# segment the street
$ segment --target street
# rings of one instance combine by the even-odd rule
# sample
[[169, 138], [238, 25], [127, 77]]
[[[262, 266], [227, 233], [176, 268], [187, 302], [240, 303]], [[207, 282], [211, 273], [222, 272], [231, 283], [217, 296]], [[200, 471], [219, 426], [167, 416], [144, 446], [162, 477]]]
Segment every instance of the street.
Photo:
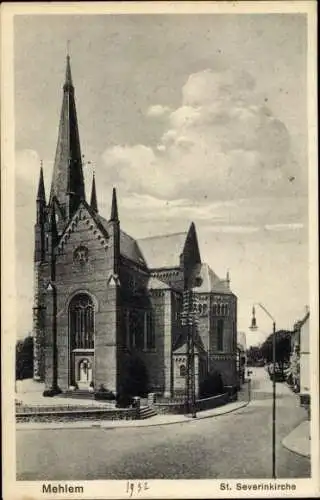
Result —
[[[271, 478], [271, 420], [272, 386], [264, 368], [254, 368], [252, 376], [252, 402], [246, 407], [225, 415], [186, 423], [144, 428], [125, 429], [121, 428], [108, 429], [90, 428], [86, 429], [36, 430], [18, 430], [17, 435], [17, 480], [57, 480], [156, 479]], [[292, 394], [286, 385], [277, 383], [277, 421], [276, 438], [277, 478], [310, 477], [310, 460], [293, 453], [282, 447], [281, 440], [302, 421], [306, 418], [306, 413], [299, 405], [296, 395]]]

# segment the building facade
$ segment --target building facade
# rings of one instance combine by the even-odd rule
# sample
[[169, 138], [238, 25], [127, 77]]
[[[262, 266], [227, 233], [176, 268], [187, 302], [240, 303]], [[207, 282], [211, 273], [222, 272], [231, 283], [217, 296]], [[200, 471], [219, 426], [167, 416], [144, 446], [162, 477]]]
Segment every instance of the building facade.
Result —
[[291, 354], [290, 363], [294, 391], [299, 392], [301, 405], [306, 406], [310, 406], [310, 333], [309, 329], [310, 315], [308, 308], [303, 318], [294, 324], [293, 333], [291, 339]]
[[192, 222], [186, 232], [140, 239], [135, 239], [122, 230], [119, 217], [116, 191], [113, 187], [110, 216], [107, 220], [99, 214], [95, 179], [93, 175], [90, 204], [86, 200], [74, 89], [68, 55], [56, 152], [50, 194], [47, 201], [41, 167], [36, 203], [37, 213], [35, 228], [34, 274], [34, 379], [45, 382], [46, 388], [54, 393], [76, 387], [83, 389], [104, 387], [117, 393], [124, 391], [137, 392], [155, 391], [169, 395], [184, 391], [186, 382], [187, 333], [182, 321], [183, 291], [193, 288], [197, 296], [197, 325], [194, 330], [196, 389], [211, 370], [221, 371], [225, 385], [236, 386], [237, 318], [237, 297], [231, 292], [229, 277], [222, 281], [201, 259], [195, 226]]

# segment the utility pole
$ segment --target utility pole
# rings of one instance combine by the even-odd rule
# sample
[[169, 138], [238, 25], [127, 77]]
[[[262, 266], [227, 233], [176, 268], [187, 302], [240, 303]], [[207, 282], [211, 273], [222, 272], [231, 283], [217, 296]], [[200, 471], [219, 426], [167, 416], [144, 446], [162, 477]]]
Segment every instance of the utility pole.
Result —
[[[273, 366], [272, 389], [272, 452], [272, 478], [276, 480], [276, 321], [263, 304], [258, 303], [254, 305], [258, 305], [272, 321], [273, 325], [272, 346], [272, 362]], [[253, 305], [252, 311], [252, 315], [251, 326], [249, 327], [252, 331], [256, 331], [258, 329], [255, 316], [255, 308]]]
[[183, 303], [182, 324], [187, 330], [187, 348], [186, 393], [186, 405], [189, 413], [191, 414], [192, 418], [196, 418], [196, 406], [195, 383], [195, 353], [194, 349], [195, 329], [195, 323], [197, 303], [195, 295], [192, 290], [185, 290], [183, 297]]

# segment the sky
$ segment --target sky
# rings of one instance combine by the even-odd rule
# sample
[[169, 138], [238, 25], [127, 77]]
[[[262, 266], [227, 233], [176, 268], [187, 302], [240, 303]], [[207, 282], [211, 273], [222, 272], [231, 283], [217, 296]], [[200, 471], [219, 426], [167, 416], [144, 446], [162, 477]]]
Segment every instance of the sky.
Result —
[[47, 195], [49, 191], [58, 130], [67, 45], [69, 39], [72, 73], [75, 90], [81, 145], [86, 164], [84, 168], [87, 192], [90, 191], [93, 167], [95, 171], [100, 214], [109, 217], [113, 185], [117, 187], [121, 227], [136, 238], [185, 230], [195, 221], [202, 259], [223, 279], [229, 269], [232, 291], [238, 296], [238, 330], [247, 334], [247, 346], [261, 342], [272, 329], [269, 318], [261, 311], [256, 312], [259, 329], [256, 334], [249, 331], [252, 303], [261, 302], [276, 319], [277, 328], [291, 329], [294, 322], [302, 316], [309, 301], [308, 284], [308, 179], [307, 134], [307, 33], [306, 16], [301, 14], [120, 15], [85, 15], [15, 16], [14, 28], [16, 225], [16, 267], [18, 303], [18, 337], [24, 337], [32, 329], [33, 253], [36, 192], [41, 159], [43, 163]]

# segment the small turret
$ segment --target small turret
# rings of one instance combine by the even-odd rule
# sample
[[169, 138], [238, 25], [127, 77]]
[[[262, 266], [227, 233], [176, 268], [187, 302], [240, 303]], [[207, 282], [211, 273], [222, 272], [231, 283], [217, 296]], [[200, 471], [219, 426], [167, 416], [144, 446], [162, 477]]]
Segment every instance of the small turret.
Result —
[[226, 277], [226, 283], [229, 289], [230, 285], [230, 274], [229, 270], [227, 270]]
[[44, 260], [45, 248], [45, 236], [44, 234], [45, 228], [44, 228], [46, 216], [46, 201], [44, 184], [43, 173], [43, 169], [42, 162], [41, 160], [40, 173], [38, 187], [36, 202], [36, 214], [35, 237], [34, 262], [41, 262]]
[[93, 172], [92, 188], [91, 193], [91, 198], [90, 205], [92, 209], [93, 209], [95, 213], [98, 213], [98, 208], [96, 192], [95, 175]]
[[46, 202], [44, 183], [43, 172], [43, 167], [42, 162], [41, 160], [40, 173], [38, 187], [37, 197], [36, 199], [37, 213], [36, 220], [37, 224], [42, 224], [44, 221]]
[[110, 222], [119, 222], [118, 214], [117, 199], [116, 190], [117, 189], [113, 188], [112, 199], [111, 214], [110, 218]]
[[111, 215], [108, 224], [108, 232], [110, 236], [110, 247], [109, 249], [110, 267], [112, 270], [112, 274], [114, 283], [118, 282], [119, 277], [120, 247], [120, 223], [118, 215], [117, 199], [116, 190], [117, 189], [113, 188], [112, 197]]

